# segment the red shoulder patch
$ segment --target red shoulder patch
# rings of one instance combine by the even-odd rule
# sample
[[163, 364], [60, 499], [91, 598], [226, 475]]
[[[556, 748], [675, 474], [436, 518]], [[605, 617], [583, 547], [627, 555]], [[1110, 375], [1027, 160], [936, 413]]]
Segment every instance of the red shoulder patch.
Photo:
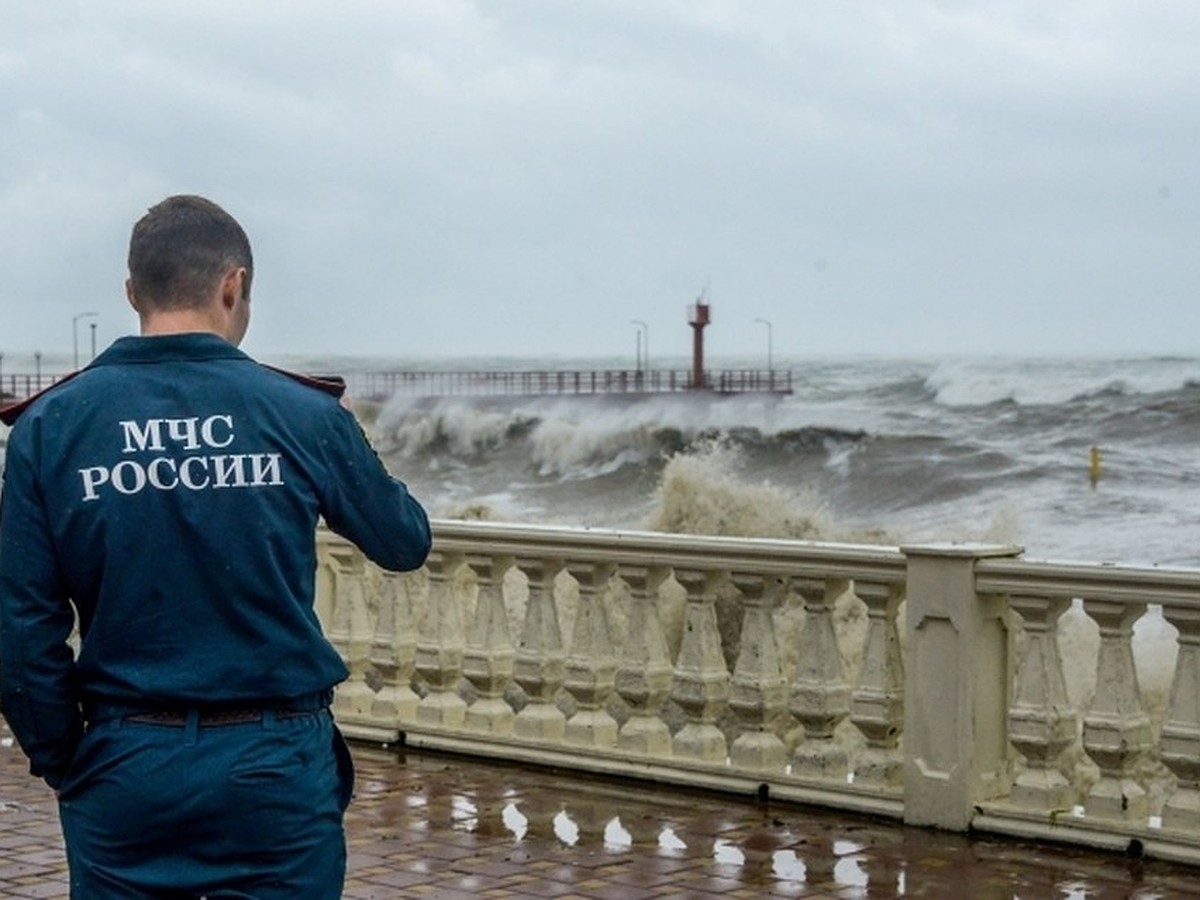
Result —
[[32, 404], [43, 396], [76, 377], [83, 370], [79, 370], [63, 376], [49, 386], [22, 400], [0, 407], [0, 422], [9, 426], [13, 425], [24, 411]]
[[316, 375], [296, 373], [280, 368], [260, 363], [263, 367], [340, 399], [345, 394], [346, 384], [343, 376], [333, 375]]

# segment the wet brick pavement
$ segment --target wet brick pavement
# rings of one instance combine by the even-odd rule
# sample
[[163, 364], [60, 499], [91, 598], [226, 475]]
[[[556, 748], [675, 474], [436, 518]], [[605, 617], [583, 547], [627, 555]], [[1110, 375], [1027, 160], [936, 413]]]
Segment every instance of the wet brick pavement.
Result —
[[[347, 818], [350, 861], [345, 897], [354, 900], [418, 897], [453, 898], [749, 898], [769, 896], [819, 898], [1142, 898], [1200, 897], [1200, 869], [1012, 841], [974, 839], [786, 805], [762, 805], [754, 802], [437, 755], [354, 747], [359, 773], [357, 794]], [[0, 897], [65, 897], [65, 864], [53, 795], [27, 774], [24, 757], [6, 741], [0, 752]]]

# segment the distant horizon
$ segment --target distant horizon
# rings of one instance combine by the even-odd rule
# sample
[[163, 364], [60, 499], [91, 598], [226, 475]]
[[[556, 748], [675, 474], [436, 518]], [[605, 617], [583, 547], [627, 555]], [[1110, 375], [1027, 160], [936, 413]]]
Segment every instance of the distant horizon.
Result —
[[[376, 367], [391, 365], [402, 371], [420, 371], [422, 365], [430, 365], [432, 371], [447, 371], [447, 365], [459, 364], [462, 371], [486, 371], [490, 366], [505, 371], [551, 369], [556, 368], [635, 371], [638, 367], [633, 353], [585, 354], [578, 355], [555, 352], [537, 355], [527, 353], [435, 355], [326, 352], [301, 352], [257, 353], [243, 346], [248, 355], [258, 360], [282, 365], [305, 361], [354, 364], [358, 371], [388, 371]], [[1163, 362], [1200, 363], [1200, 354], [1158, 353], [1067, 352], [1052, 354], [1038, 352], [946, 353], [861, 353], [828, 351], [813, 354], [774, 353], [772, 369], [778, 371], [812, 362], [843, 363], [902, 362], [923, 363], [951, 362], [985, 364], [989, 362]], [[705, 369], [767, 369], [765, 354], [761, 352], [729, 353], [705, 352]], [[11, 375], [35, 375], [37, 366], [36, 351], [0, 350], [0, 377]], [[42, 377], [69, 373], [73, 368], [74, 352], [68, 351], [42, 352], [41, 371]], [[691, 369], [691, 355], [673, 353], [652, 356], [643, 369], [667, 371]], [[79, 368], [85, 367], [91, 360], [90, 348], [80, 355]], [[106, 346], [97, 346], [97, 356]]]

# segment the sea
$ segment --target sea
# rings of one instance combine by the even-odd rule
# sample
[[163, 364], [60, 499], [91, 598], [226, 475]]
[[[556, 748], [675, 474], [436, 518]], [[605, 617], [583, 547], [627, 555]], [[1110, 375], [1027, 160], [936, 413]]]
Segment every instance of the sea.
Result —
[[[1178, 567], [1200, 567], [1200, 357], [1037, 358], [1019, 357], [830, 357], [776, 357], [773, 367], [791, 372], [794, 393], [784, 396], [699, 394], [544, 397], [427, 397], [400, 395], [355, 401], [356, 410], [384, 463], [439, 517], [609, 528], [895, 544], [965, 541], [1020, 545], [1028, 558]], [[303, 371], [348, 374], [377, 371], [531, 371], [632, 369], [627, 358], [428, 358], [331, 356], [277, 357], [264, 360]], [[709, 358], [713, 369], [765, 369], [762, 358]], [[654, 360], [653, 367], [687, 371], [689, 359]], [[21, 357], [9, 355], [2, 374], [23, 370]]]
[[[678, 532], [898, 544], [970, 541], [1020, 545], [1028, 558], [1172, 566], [1200, 566], [1200, 358], [830, 358], [778, 358], [774, 368], [791, 370], [794, 393], [788, 396], [698, 394], [564, 397], [389, 397], [367, 413], [371, 434], [383, 459], [438, 516]], [[584, 370], [618, 368], [620, 360], [554, 359], [440, 361], [424, 367], [471, 370]], [[761, 359], [709, 359], [711, 369], [763, 369]], [[688, 360], [665, 360], [662, 367], [685, 371]]]

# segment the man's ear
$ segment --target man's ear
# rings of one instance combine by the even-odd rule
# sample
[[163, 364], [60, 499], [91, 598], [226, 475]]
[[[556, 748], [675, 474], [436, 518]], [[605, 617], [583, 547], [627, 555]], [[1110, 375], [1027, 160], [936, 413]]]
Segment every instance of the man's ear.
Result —
[[237, 267], [228, 271], [221, 281], [221, 298], [223, 306], [227, 310], [234, 309], [243, 296], [245, 278], [248, 271], [243, 267]]
[[131, 278], [127, 278], [125, 281], [125, 293], [128, 302], [133, 309], [141, 315], [141, 311], [135, 297]]

